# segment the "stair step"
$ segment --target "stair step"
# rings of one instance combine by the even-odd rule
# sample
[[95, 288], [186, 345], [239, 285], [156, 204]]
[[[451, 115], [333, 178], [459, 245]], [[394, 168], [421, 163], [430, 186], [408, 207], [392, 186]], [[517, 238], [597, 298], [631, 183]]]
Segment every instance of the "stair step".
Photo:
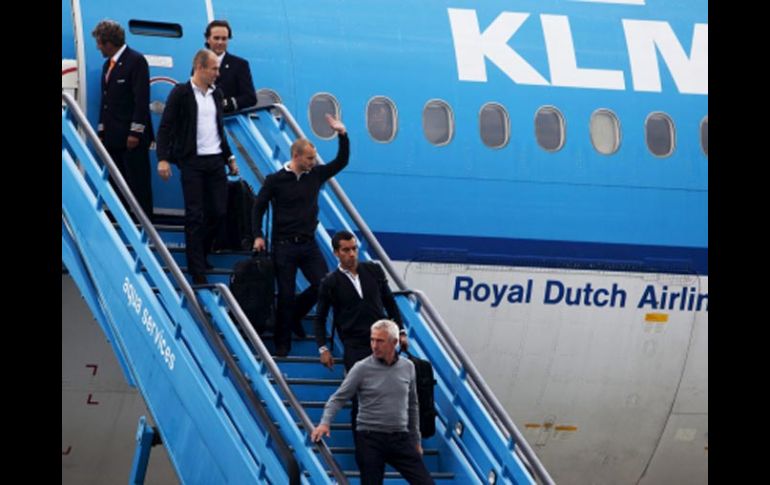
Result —
[[[343, 379], [329, 379], [307, 378], [287, 378], [286, 380], [289, 385], [304, 385], [327, 386], [331, 386], [338, 387], [342, 383]], [[275, 383], [274, 382], [273, 378], [270, 378], [271, 383]]]
[[[355, 454], [355, 447], [341, 446], [334, 446], [329, 448], [332, 454]], [[438, 449], [433, 448], [429, 449], [423, 448], [423, 455], [434, 456], [438, 456]], [[321, 453], [318, 449], [314, 447], [313, 450], [317, 453]]]
[[[335, 430], [344, 431], [351, 431], [352, 427], [350, 423], [332, 423], [330, 426], [330, 430], [335, 431]], [[295, 421], [295, 425], [301, 430], [304, 430], [304, 425], [299, 421]], [[274, 421], [274, 425], [278, 428], [281, 428], [280, 423]], [[317, 423], [313, 423], [314, 425]]]
[[[325, 405], [326, 401], [300, 401], [301, 406], [306, 409], [322, 409]], [[343, 409], [352, 407], [351, 401], [349, 401], [343, 405]], [[283, 400], [282, 402], [286, 407], [290, 407], [290, 404], [288, 400]], [[266, 405], [266, 401], [261, 400], [262, 405]]]
[[[317, 356], [293, 356], [279, 357], [275, 357], [275, 361], [278, 363], [299, 363], [316, 364], [320, 365], [319, 357]], [[314, 340], [314, 336], [307, 335], [309, 339], [311, 336]], [[265, 338], [269, 336], [265, 334]], [[272, 339], [272, 334], [269, 335]]]
[[[327, 402], [323, 401], [304, 401], [300, 404], [305, 408], [323, 408]], [[348, 402], [342, 406], [344, 408], [348, 408], [352, 407], [352, 403]], [[288, 405], [288, 401], [284, 401], [285, 404]]]
[[[455, 478], [455, 473], [449, 472], [430, 472], [431, 477], [435, 480], [451, 480]], [[392, 472], [386, 471], [384, 475], [384, 479], [400, 479], [403, 477], [397, 472]], [[349, 478], [360, 478], [360, 472], [352, 470], [343, 470], [344, 475]], [[304, 471], [304, 476], [309, 476], [309, 472]], [[331, 471], [327, 471], [327, 475], [332, 476]]]

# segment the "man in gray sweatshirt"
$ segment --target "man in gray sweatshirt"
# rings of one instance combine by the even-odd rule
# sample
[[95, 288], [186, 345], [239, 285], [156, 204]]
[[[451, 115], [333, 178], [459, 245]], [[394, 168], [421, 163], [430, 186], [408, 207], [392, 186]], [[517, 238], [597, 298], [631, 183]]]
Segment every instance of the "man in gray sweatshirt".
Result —
[[386, 463], [391, 465], [411, 484], [421, 485], [434, 483], [422, 459], [421, 437], [419, 430], [419, 411], [416, 390], [414, 365], [407, 359], [399, 358], [395, 351], [399, 336], [398, 326], [390, 320], [379, 320], [371, 326], [371, 341], [372, 355], [356, 363], [347, 375], [340, 387], [327, 401], [320, 424], [314, 429], [311, 437], [316, 443], [323, 436], [329, 437], [331, 421], [347, 400], [357, 393], [359, 404], [355, 437], [356, 459], [360, 471], [362, 485], [383, 484]]

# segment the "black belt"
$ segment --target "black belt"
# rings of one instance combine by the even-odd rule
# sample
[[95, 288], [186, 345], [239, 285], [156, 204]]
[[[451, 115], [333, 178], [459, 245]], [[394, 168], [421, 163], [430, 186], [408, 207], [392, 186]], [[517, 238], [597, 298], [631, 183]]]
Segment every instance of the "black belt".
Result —
[[274, 244], [303, 244], [313, 239], [307, 236], [293, 236], [285, 238], [277, 239]]

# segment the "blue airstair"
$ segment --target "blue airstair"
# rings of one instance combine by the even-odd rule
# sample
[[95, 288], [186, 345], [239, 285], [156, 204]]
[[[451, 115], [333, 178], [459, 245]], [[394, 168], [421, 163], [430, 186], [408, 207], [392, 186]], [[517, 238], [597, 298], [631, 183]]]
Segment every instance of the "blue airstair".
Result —
[[[339, 339], [334, 344], [335, 366], [332, 372], [320, 365], [313, 337], [294, 341], [289, 357], [272, 357], [273, 344], [268, 334], [258, 335], [226, 287], [234, 262], [249, 255], [245, 252], [224, 252], [210, 256], [215, 268], [208, 273], [210, 285], [192, 286], [186, 276], [181, 224], [151, 225], [73, 98], [62, 94], [62, 259], [114, 350], [128, 383], [139, 388], [157, 426], [157, 430], [182, 483], [198, 484], [239, 483], [359, 483], [350, 428], [349, 404], [334, 420], [331, 437], [320, 443], [310, 443], [309, 433], [320, 418], [324, 402], [344, 378]], [[554, 483], [424, 294], [408, 288], [365, 223], [335, 181], [331, 179], [319, 198], [320, 212], [316, 239], [330, 268], [336, 266], [329, 235], [343, 228], [359, 233], [361, 261], [376, 256], [398, 288], [397, 302], [403, 316], [413, 354], [432, 361], [436, 378], [436, 435], [423, 441], [425, 461], [436, 483]], [[257, 191], [265, 175], [281, 168], [282, 162], [289, 159], [289, 145], [303, 134], [291, 114], [281, 105], [241, 112], [226, 119], [226, 129], [245, 181]], [[154, 431], [142, 421], [132, 484], [141, 482]], [[389, 466], [385, 483], [407, 483]], [[129, 207], [124, 206], [113, 187], [120, 189]], [[304, 325], [309, 334], [313, 329], [308, 319]], [[307, 284], [299, 275], [298, 289]]]

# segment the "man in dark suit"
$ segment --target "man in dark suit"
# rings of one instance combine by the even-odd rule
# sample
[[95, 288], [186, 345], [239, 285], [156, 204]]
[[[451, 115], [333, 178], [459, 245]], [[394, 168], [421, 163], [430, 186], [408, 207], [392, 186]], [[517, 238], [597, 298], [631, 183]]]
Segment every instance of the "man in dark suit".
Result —
[[228, 22], [224, 20], [214, 20], [208, 24], [205, 34], [206, 41], [205, 45], [216, 54], [220, 62], [220, 73], [216, 84], [217, 88], [223, 91], [224, 112], [227, 113], [253, 106], [257, 103], [257, 99], [248, 62], [244, 59], [227, 52], [228, 41], [232, 38], [232, 32]]
[[185, 240], [188, 269], [194, 284], [205, 284], [206, 255], [211, 248], [214, 237], [219, 231], [225, 215], [227, 182], [224, 166], [228, 166], [230, 175], [238, 175], [238, 168], [224, 132], [222, 93], [213, 87], [219, 73], [217, 56], [208, 49], [200, 49], [193, 58], [193, 75], [189, 82], [177, 84], [168, 96], [157, 136], [158, 174], [166, 182], [172, 175], [170, 162], [179, 165], [185, 208]]
[[149, 147], [154, 138], [149, 109], [149, 69], [147, 61], [142, 54], [128, 47], [125, 43], [125, 32], [118, 23], [110, 20], [100, 21], [92, 32], [98, 48], [106, 59], [102, 69], [100, 111], [97, 131], [99, 136], [146, 215], [151, 218], [153, 213], [153, 202], [151, 184], [151, 170], [149, 156]]
[[[327, 347], [326, 324], [329, 308], [333, 309], [333, 326], [338, 332], [344, 347], [343, 361], [347, 372], [356, 363], [372, 354], [370, 342], [371, 325], [378, 320], [388, 317], [396, 323], [400, 330], [399, 340], [403, 350], [408, 347], [406, 332], [403, 328], [402, 319], [384, 272], [380, 265], [375, 262], [358, 262], [358, 247], [355, 235], [348, 231], [339, 231], [332, 238], [332, 246], [339, 263], [338, 268], [325, 276], [320, 284], [316, 318], [314, 322], [314, 332], [319, 351], [321, 363], [331, 369], [335, 362]], [[357, 411], [357, 403], [354, 399], [351, 413], [354, 433]]]

